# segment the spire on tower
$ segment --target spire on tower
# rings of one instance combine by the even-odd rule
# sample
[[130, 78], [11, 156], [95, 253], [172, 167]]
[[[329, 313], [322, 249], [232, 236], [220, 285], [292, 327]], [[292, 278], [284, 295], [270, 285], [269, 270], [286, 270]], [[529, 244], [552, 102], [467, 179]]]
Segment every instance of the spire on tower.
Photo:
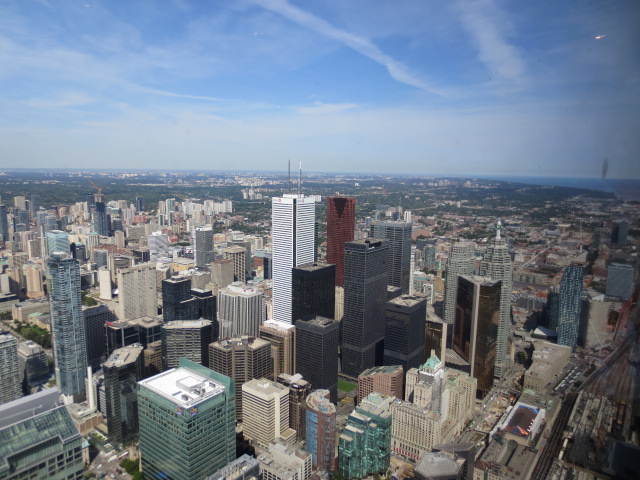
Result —
[[500, 239], [501, 238], [500, 233], [502, 226], [501, 222], [499, 219], [496, 225], [496, 239]]

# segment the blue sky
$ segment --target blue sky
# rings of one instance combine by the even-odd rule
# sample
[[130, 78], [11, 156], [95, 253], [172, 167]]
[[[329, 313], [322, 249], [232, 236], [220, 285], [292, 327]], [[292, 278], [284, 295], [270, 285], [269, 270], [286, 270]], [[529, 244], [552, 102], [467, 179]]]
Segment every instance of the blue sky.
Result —
[[30, 166], [37, 167], [244, 169], [285, 170], [288, 158], [311, 171], [397, 172], [403, 174], [474, 174], [600, 176], [605, 157], [609, 163], [608, 177], [640, 178], [640, 4], [636, 1], [555, 1], [513, 2], [494, 0], [465, 1], [405, 0], [242, 0], [234, 1], [154, 0], [0, 0], [0, 167]]

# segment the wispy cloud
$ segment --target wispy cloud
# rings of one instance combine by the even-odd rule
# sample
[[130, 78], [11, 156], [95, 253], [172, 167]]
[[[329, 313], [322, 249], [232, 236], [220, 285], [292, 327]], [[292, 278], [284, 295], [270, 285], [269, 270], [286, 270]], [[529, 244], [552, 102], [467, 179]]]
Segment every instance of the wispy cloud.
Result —
[[25, 104], [31, 107], [38, 108], [59, 108], [81, 106], [96, 102], [96, 98], [81, 92], [66, 92], [51, 98], [33, 98], [26, 101]]
[[414, 75], [406, 65], [386, 54], [369, 39], [348, 32], [335, 27], [321, 18], [290, 4], [285, 0], [254, 0], [257, 5], [276, 13], [303, 27], [307, 28], [341, 43], [385, 67], [391, 77], [400, 82], [442, 96], [442, 91]]
[[516, 47], [509, 43], [506, 33], [507, 23], [502, 13], [492, 0], [476, 0], [472, 1], [460, 1], [455, 4], [455, 9], [459, 14], [463, 25], [471, 37], [478, 51], [480, 60], [485, 64], [493, 78], [514, 82], [522, 79], [525, 72], [525, 63], [520, 56]]

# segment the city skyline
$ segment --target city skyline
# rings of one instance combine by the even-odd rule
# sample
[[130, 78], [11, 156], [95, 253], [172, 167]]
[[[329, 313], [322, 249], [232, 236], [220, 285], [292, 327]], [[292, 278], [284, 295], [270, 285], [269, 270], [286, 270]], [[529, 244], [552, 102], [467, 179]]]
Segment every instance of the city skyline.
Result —
[[568, 175], [600, 176], [607, 158], [609, 178], [640, 178], [634, 155], [640, 147], [633, 120], [639, 104], [635, 80], [640, 70], [634, 51], [638, 5], [631, 2], [515, 6], [503, 1], [455, 2], [445, 5], [426, 2], [298, 2], [279, 0], [256, 0], [210, 5], [190, 1], [132, 4], [34, 0], [3, 5], [0, 26], [0, 55], [7, 67], [0, 76], [4, 116], [0, 116], [0, 132], [7, 164], [55, 167], [169, 168], [187, 160], [194, 165], [220, 170], [241, 162], [246, 169], [273, 168], [290, 157], [325, 170], [388, 172], [392, 161], [397, 173], [438, 174]]

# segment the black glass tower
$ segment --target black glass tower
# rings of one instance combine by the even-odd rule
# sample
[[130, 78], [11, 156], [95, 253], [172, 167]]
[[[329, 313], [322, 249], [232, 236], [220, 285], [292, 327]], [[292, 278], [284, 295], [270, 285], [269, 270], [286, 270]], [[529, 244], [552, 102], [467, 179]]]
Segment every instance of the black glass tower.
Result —
[[300, 320], [296, 323], [296, 361], [297, 371], [310, 383], [313, 390], [320, 389], [325, 389], [330, 391], [331, 402], [337, 402], [339, 329], [339, 322], [329, 318], [317, 317], [308, 321]]
[[162, 281], [163, 318], [165, 322], [177, 320], [190, 320], [198, 318], [196, 302], [192, 300], [191, 287], [191, 278], [182, 278], [174, 277]]
[[421, 366], [424, 360], [425, 334], [426, 304], [426, 298], [410, 296], [400, 296], [386, 303], [384, 350], [384, 365], [403, 365], [405, 372], [411, 368], [417, 368]]
[[371, 238], [345, 243], [344, 313], [342, 321], [343, 336], [342, 341], [342, 373], [355, 378], [363, 371], [377, 365], [382, 365], [384, 344], [385, 310], [387, 299], [387, 278], [388, 244], [386, 240]]
[[309, 263], [292, 269], [292, 323], [295, 324], [299, 319], [308, 320], [320, 316], [328, 318], [335, 318], [335, 272], [336, 266], [332, 264]]

